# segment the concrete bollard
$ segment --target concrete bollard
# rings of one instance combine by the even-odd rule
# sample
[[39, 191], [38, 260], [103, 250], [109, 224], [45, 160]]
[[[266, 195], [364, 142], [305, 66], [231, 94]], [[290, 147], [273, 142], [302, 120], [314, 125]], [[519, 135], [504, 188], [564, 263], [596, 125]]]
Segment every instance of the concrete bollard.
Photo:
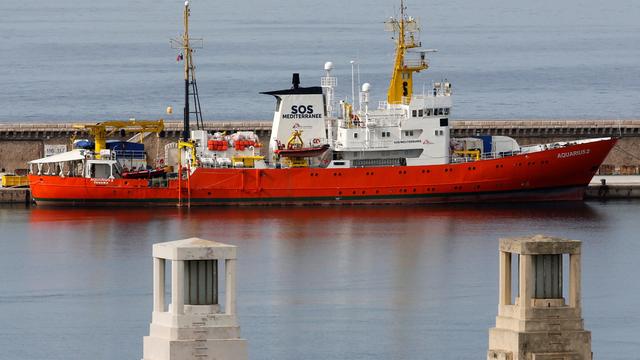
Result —
[[[570, 240], [539, 235], [529, 237], [500, 239], [499, 260], [499, 304], [495, 327], [489, 330], [489, 347], [487, 360], [591, 360], [591, 333], [585, 330], [581, 313], [581, 242], [577, 240]], [[569, 292], [563, 292], [563, 257], [567, 253], [569, 260]], [[512, 264], [515, 258], [517, 282], [515, 300], [512, 300]]]
[[[153, 244], [153, 310], [149, 336], [143, 338], [143, 360], [178, 360], [195, 359], [244, 360], [248, 358], [246, 340], [241, 338], [236, 311], [236, 246], [196, 238]], [[165, 270], [167, 260], [170, 260], [171, 288], [171, 303], [165, 307]], [[225, 284], [224, 307], [219, 304], [218, 262], [224, 267]]]

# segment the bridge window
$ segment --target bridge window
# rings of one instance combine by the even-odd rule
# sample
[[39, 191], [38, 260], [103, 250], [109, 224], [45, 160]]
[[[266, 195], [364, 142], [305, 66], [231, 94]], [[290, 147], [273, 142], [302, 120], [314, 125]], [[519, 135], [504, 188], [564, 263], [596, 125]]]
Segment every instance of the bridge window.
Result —
[[106, 179], [111, 177], [111, 168], [110, 164], [91, 164], [91, 178]]
[[418, 117], [423, 117], [424, 113], [423, 115], [423, 111], [421, 108], [418, 112]]
[[441, 118], [440, 121], [440, 126], [448, 126], [448, 118]]
[[445, 108], [444, 111], [444, 115], [449, 115], [450, 109], [451, 108]]
[[358, 136], [358, 133], [354, 133], [353, 136], [355, 138], [359, 137]]
[[412, 117], [417, 117], [417, 110], [412, 110]]

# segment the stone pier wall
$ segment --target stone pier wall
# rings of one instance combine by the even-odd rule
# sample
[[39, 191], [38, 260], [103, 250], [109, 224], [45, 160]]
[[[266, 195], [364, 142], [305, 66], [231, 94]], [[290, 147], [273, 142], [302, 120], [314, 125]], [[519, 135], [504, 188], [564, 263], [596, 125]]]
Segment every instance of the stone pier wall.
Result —
[[[621, 121], [603, 120], [519, 120], [507, 121], [485, 120], [459, 120], [453, 122], [452, 136], [460, 137], [490, 134], [510, 136], [518, 140], [520, 144], [531, 144], [599, 137], [617, 136], [621, 138], [618, 144], [612, 151], [604, 162], [605, 168], [621, 172], [637, 173], [640, 166], [640, 120], [625, 120]], [[72, 123], [67, 124], [0, 124], [0, 167], [10, 171], [26, 167], [26, 162], [43, 156], [45, 144], [67, 145], [70, 150], [71, 138], [88, 138], [87, 134], [72, 128]], [[271, 122], [251, 121], [242, 121], [230, 122], [212, 121], [204, 123], [208, 130], [233, 132], [238, 130], [255, 131], [265, 143], [270, 136]], [[177, 122], [166, 123], [166, 138], [159, 138], [151, 134], [144, 141], [146, 150], [151, 162], [164, 155], [164, 144], [177, 140], [181, 130], [181, 123]], [[127, 140], [128, 136], [120, 139]]]

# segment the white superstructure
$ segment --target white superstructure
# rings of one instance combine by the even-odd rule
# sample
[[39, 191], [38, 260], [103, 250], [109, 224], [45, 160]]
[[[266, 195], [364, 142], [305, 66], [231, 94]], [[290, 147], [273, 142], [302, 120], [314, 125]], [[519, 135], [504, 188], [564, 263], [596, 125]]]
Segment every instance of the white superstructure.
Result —
[[[326, 74], [321, 79], [321, 87], [300, 87], [298, 74], [294, 74], [294, 86], [290, 89], [264, 93], [276, 96], [277, 102], [270, 142], [270, 155], [281, 144], [285, 144], [294, 130], [301, 130], [306, 145], [311, 146], [328, 143], [333, 153], [331, 163], [327, 166], [354, 167], [393, 165], [424, 165], [449, 163], [450, 159], [449, 117], [452, 105], [451, 83], [447, 82], [435, 82], [428, 93], [415, 95], [399, 104], [378, 103], [374, 107], [370, 98], [370, 84], [365, 83], [361, 86], [359, 110], [354, 110], [353, 105], [345, 101], [340, 101], [338, 115], [333, 117], [333, 101], [337, 79], [329, 74], [333, 63], [327, 62], [325, 66]], [[301, 114], [299, 109], [308, 110]], [[313, 112], [309, 113], [309, 106]]]

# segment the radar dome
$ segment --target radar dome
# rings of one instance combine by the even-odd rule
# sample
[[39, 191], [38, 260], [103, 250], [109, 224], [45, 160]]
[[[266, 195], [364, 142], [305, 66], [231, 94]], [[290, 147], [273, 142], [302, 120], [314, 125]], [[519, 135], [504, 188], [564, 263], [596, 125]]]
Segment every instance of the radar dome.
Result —
[[362, 86], [362, 92], [369, 92], [371, 85], [368, 83], [364, 83]]
[[329, 61], [324, 64], [324, 70], [329, 71], [333, 69], [333, 63], [330, 61]]

